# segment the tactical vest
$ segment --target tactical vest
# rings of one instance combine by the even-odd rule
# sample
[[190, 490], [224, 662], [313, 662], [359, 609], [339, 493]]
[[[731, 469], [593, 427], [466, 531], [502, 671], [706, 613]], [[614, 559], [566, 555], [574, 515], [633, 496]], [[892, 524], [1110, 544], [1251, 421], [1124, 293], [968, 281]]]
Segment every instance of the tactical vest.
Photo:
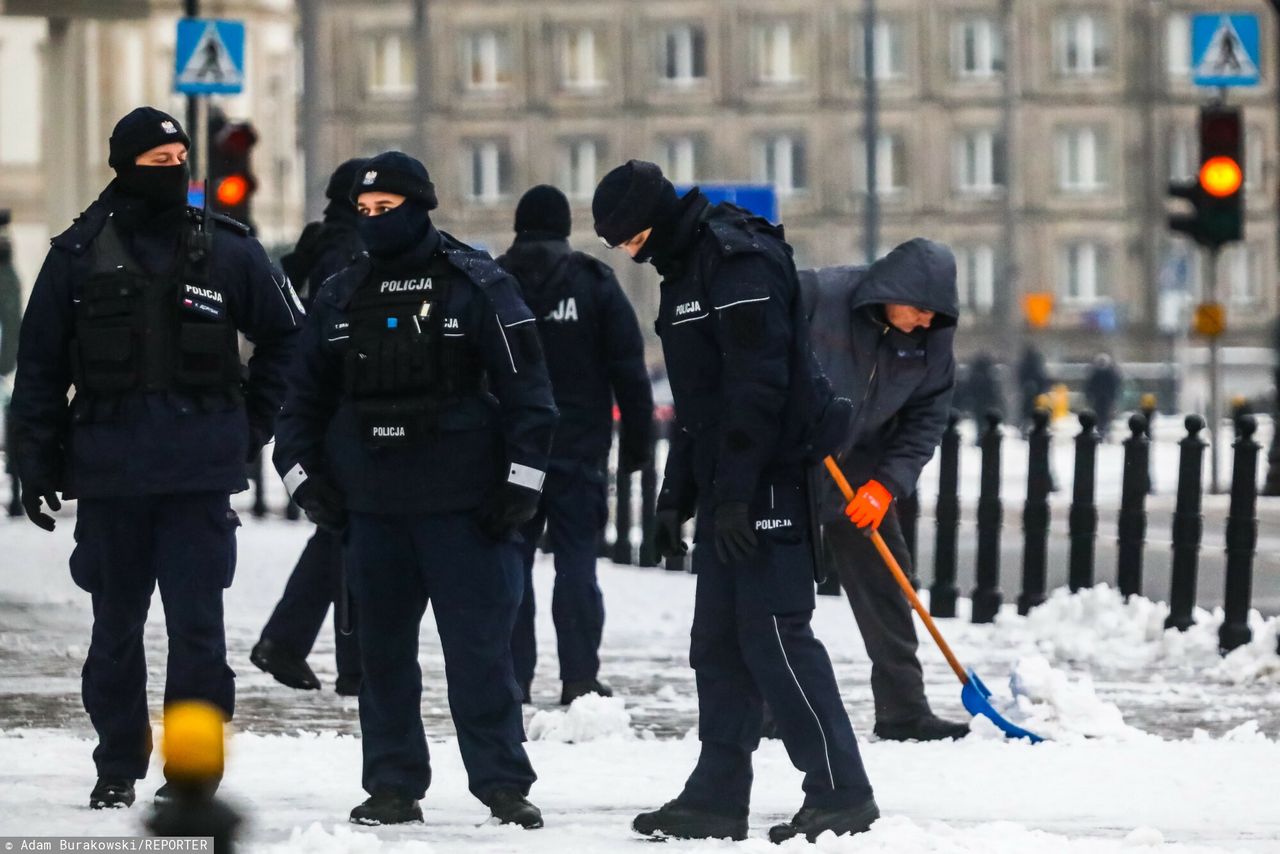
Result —
[[393, 274], [373, 268], [353, 294], [346, 310], [350, 336], [344, 360], [344, 392], [355, 401], [364, 442], [373, 447], [395, 447], [421, 443], [437, 431], [439, 414], [464, 396], [480, 392], [484, 373], [470, 346], [461, 338], [446, 340], [444, 315], [452, 289], [465, 285], [461, 273], [442, 255], [437, 253], [423, 270]]
[[209, 281], [207, 246], [192, 255], [188, 249], [207, 239], [193, 228], [185, 230], [172, 269], [156, 276], [145, 271], [130, 254], [113, 220], [109, 217], [90, 247], [90, 273], [83, 286], [76, 309], [76, 330], [69, 350], [76, 391], [98, 399], [135, 391], [181, 390], [201, 397], [212, 394], [237, 403], [240, 399], [240, 363], [237, 332], [226, 305], [225, 294]]

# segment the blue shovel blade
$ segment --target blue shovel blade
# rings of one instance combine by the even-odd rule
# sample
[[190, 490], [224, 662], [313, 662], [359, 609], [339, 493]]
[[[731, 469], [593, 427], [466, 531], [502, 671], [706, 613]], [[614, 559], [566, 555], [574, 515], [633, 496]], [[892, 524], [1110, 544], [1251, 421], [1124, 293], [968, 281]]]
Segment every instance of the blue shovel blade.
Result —
[[971, 668], [967, 673], [969, 680], [962, 688], [962, 702], [966, 710], [975, 717], [980, 716], [987, 718], [1009, 737], [1029, 739], [1033, 744], [1043, 741], [1043, 738], [1016, 725], [1006, 719], [994, 709], [990, 702], [991, 692]]

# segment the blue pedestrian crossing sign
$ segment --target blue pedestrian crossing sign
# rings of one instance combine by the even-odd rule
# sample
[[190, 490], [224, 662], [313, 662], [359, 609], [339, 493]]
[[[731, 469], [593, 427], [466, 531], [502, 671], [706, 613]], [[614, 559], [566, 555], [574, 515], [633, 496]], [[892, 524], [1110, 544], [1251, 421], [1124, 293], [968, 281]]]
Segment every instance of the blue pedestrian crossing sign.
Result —
[[244, 88], [245, 29], [243, 21], [188, 18], [178, 20], [175, 56], [175, 92], [189, 95], [210, 94], [239, 94]]
[[[772, 185], [754, 184], [735, 185], [729, 184], [699, 184], [699, 188], [711, 203], [730, 202], [774, 223], [778, 222], [778, 205], [776, 192]], [[692, 184], [688, 186], [677, 186], [677, 192], [682, 195], [692, 188]]]
[[1249, 87], [1259, 85], [1261, 66], [1259, 20], [1257, 14], [1196, 14], [1192, 20], [1192, 79], [1196, 85], [1210, 87]]

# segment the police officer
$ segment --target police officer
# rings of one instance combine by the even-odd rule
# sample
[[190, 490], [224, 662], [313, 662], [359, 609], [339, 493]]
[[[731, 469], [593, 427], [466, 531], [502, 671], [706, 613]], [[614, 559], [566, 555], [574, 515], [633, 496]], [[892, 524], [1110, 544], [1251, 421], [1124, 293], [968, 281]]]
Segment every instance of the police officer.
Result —
[[954, 258], [948, 247], [919, 237], [901, 245], [868, 267], [837, 267], [800, 273], [802, 295], [811, 324], [810, 337], [816, 356], [837, 393], [858, 402], [841, 467], [857, 490], [854, 502], [848, 505], [829, 479], [824, 481], [823, 519], [828, 573], [839, 575], [872, 663], [871, 682], [875, 708], [875, 735], [888, 741], [960, 739], [969, 733], [967, 723], [944, 720], [933, 714], [926, 698], [911, 607], [862, 528], [877, 528], [901, 565], [910, 573], [910, 556], [900, 524], [895, 499], [913, 494], [921, 468], [932, 458], [947, 423], [955, 381], [954, 339], [959, 311]]
[[9, 400], [7, 379], [16, 367], [18, 333], [22, 314], [20, 285], [12, 259], [12, 244], [7, 232], [10, 219], [10, 210], [0, 208], [0, 381], [3, 385], [3, 415], [5, 423], [4, 446], [6, 450], [6, 462], [5, 471], [10, 475], [11, 495], [8, 511], [10, 516], [19, 516], [23, 513], [13, 451], [14, 446], [8, 408]]
[[611, 443], [613, 400], [617, 401], [621, 419], [618, 471], [622, 476], [640, 469], [648, 461], [652, 414], [652, 394], [644, 359], [644, 344], [635, 313], [608, 265], [570, 248], [571, 211], [563, 192], [542, 184], [523, 195], [515, 211], [515, 241], [497, 263], [517, 277], [525, 300], [535, 315], [560, 418], [552, 448], [547, 484], [537, 515], [523, 528], [525, 588], [512, 645], [517, 677], [527, 703], [536, 660], [532, 571], [537, 544], [545, 527], [549, 533], [556, 573], [552, 604], [559, 653], [562, 706], [587, 693], [612, 696], [611, 690], [597, 678], [605, 607], [596, 577], [597, 537], [607, 517], [605, 476], [602, 467]]
[[[332, 532], [318, 526], [302, 553], [282, 595], [250, 656], [251, 662], [286, 686], [297, 689], [319, 690], [320, 682], [306, 661], [331, 604], [348, 595], [342, 571], [340, 539]], [[308, 224], [293, 251], [282, 258], [282, 267], [301, 292], [304, 304], [309, 308], [324, 281], [353, 262], [363, 248], [357, 229], [357, 212], [349, 193], [366, 160], [357, 158], [344, 162], [333, 172], [326, 189], [327, 205], [321, 222]], [[361, 679], [359, 648], [349, 614], [346, 627], [335, 617], [336, 693], [346, 696], [358, 695]]]
[[636, 262], [650, 262], [663, 277], [658, 325], [674, 397], [676, 425], [659, 498], [656, 545], [665, 555], [682, 551], [680, 524], [696, 512], [694, 570], [698, 574], [690, 657], [698, 686], [701, 755], [680, 796], [657, 810], [637, 816], [632, 826], [642, 834], [691, 838], [746, 837], [753, 753], [760, 736], [763, 701], [773, 708], [781, 737], [794, 765], [804, 772], [804, 804], [792, 820], [769, 830], [775, 843], [802, 834], [811, 840], [827, 829], [838, 834], [865, 831], [879, 814], [827, 653], [809, 626], [814, 603], [814, 568], [805, 469], [821, 445], [812, 436], [848, 428], [847, 400], [837, 406], [812, 362], [803, 323], [795, 268], [781, 229], [732, 205], [712, 205], [696, 188], [680, 198], [655, 164], [633, 160], [607, 174], [592, 200], [596, 231], [607, 244], [623, 248]]
[[[245, 464], [268, 440], [284, 391], [284, 376], [302, 314], [296, 295], [243, 225], [186, 206], [188, 137], [176, 118], [144, 106], [122, 118], [109, 138], [110, 163], [117, 177], [69, 229], [57, 236], [34, 285], [23, 322], [12, 416], [25, 511], [34, 523], [51, 532], [56, 521], [41, 508], [59, 509], [58, 493], [79, 499], [71, 577], [91, 595], [95, 622], [83, 675], [83, 699], [100, 741], [93, 754], [99, 779], [90, 796], [91, 808], [127, 807], [134, 801], [134, 781], [145, 776], [150, 752], [143, 631], [153, 590], [159, 585], [169, 642], [165, 702], [189, 699], [208, 701], [232, 716], [235, 674], [227, 667], [222, 598], [235, 570], [235, 531], [240, 522], [229, 506], [229, 493], [246, 489]], [[238, 330], [255, 346], [244, 380], [238, 350]]]
[[438, 202], [423, 164], [400, 152], [387, 152], [369, 160], [351, 191], [360, 213], [359, 231], [368, 253], [323, 285], [305, 327], [273, 459], [296, 503], [321, 527], [345, 530], [345, 554], [365, 672], [359, 700], [364, 762], [363, 785], [371, 796], [350, 813], [355, 824], [388, 824], [418, 821], [431, 772], [420, 712], [419, 625], [431, 600], [444, 656], [450, 705], [471, 790], [502, 822], [540, 828], [541, 813], [525, 798], [535, 776], [523, 747], [523, 722], [510, 651], [511, 633], [523, 589], [517, 533], [536, 511], [557, 416], [534, 321], [515, 282], [488, 257], [434, 228], [429, 213]]

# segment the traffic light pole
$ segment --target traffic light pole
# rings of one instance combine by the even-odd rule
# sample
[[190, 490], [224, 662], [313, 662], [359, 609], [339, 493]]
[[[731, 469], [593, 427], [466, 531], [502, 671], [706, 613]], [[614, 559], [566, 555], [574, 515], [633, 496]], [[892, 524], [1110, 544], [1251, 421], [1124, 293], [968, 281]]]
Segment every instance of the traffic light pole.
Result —
[[[206, 99], [200, 96], [187, 95], [186, 122], [188, 133], [193, 143], [188, 153], [188, 161], [193, 178], [199, 180], [201, 169], [206, 166], [207, 158], [206, 136], [201, 136], [201, 128], [207, 128], [207, 111], [202, 113], [201, 105]], [[184, 0], [184, 15], [189, 18], [199, 18], [200, 0]]]
[[[1211, 335], [1208, 340], [1208, 382], [1209, 386], [1208, 425], [1210, 437], [1210, 494], [1220, 493], [1219, 470], [1219, 436], [1221, 412], [1220, 365], [1220, 335]], [[1211, 247], [1204, 252], [1205, 268], [1206, 302], [1217, 304], [1217, 277], [1219, 254], [1219, 247]]]

